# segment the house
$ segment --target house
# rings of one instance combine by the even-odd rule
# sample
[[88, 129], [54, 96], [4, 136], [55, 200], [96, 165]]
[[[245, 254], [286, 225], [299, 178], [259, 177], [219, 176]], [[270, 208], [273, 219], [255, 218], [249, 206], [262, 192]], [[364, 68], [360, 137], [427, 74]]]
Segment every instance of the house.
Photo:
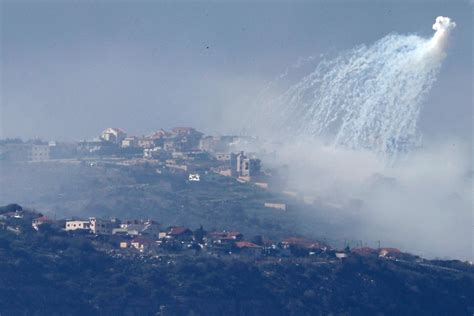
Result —
[[188, 228], [180, 226], [172, 226], [168, 228], [166, 236], [167, 238], [182, 241], [190, 241], [193, 239], [193, 235], [192, 231]]
[[217, 153], [213, 156], [219, 161], [226, 162], [230, 162], [232, 154], [230, 153]]
[[48, 144], [33, 144], [31, 147], [31, 155], [29, 158], [30, 161], [36, 162], [45, 161], [50, 159], [50, 148]]
[[65, 229], [66, 231], [85, 230], [90, 230], [90, 221], [86, 220], [67, 220], [65, 224]]
[[175, 143], [174, 139], [169, 139], [165, 141], [164, 140], [163, 146], [164, 150], [168, 152], [171, 152], [177, 150], [177, 147]]
[[188, 151], [199, 146], [203, 133], [199, 132], [193, 128], [187, 127], [176, 127], [171, 130], [172, 136], [174, 140], [174, 149], [184, 151]]
[[229, 251], [233, 248], [236, 242], [243, 240], [243, 236], [240, 232], [234, 231], [222, 231], [220, 232], [213, 232], [209, 233], [207, 237], [208, 243], [217, 249]]
[[346, 253], [344, 252], [336, 252], [335, 254], [336, 258], [341, 259], [347, 258], [348, 257]]
[[194, 174], [189, 174], [188, 180], [193, 182], [197, 182], [200, 181], [200, 175], [196, 173]]
[[164, 129], [160, 129], [147, 136], [147, 138], [155, 140], [159, 140], [164, 138], [170, 136], [170, 133], [164, 130]]
[[149, 149], [157, 147], [156, 140], [152, 138], [147, 137], [143, 137], [137, 140], [137, 146], [145, 149]]
[[127, 248], [135, 249], [141, 252], [143, 252], [149, 249], [153, 245], [153, 241], [143, 237], [137, 237], [129, 241], [121, 241], [119, 245], [121, 249], [129, 249]]
[[234, 248], [238, 253], [242, 254], [255, 256], [260, 255], [262, 252], [263, 247], [257, 245], [251, 242], [247, 241], [238, 241], [234, 243]]
[[151, 220], [145, 221], [131, 221], [121, 224], [119, 228], [115, 228], [112, 230], [112, 234], [117, 235], [140, 236], [145, 236], [151, 238], [159, 238], [160, 230], [160, 224], [156, 222]]
[[124, 148], [137, 147], [138, 145], [138, 139], [139, 138], [131, 136], [133, 137], [128, 137], [124, 138], [121, 142], [121, 147]]
[[223, 175], [221, 176], [231, 177], [232, 175], [232, 171], [229, 167], [229, 169], [222, 169], [218, 170], [218, 174]]
[[132, 247], [142, 252], [149, 249], [153, 244], [154, 243], [150, 240], [146, 238], [141, 237], [137, 237], [130, 241], [130, 247]]
[[140, 233], [142, 235], [151, 237], [155, 238], [159, 238], [159, 237], [161, 230], [161, 225], [158, 223], [154, 221], [150, 220], [146, 221], [145, 220], [143, 228]]
[[232, 170], [228, 167], [222, 166], [218, 166], [220, 167], [216, 167], [210, 168], [211, 171], [218, 174], [223, 176], [230, 177], [232, 176]]
[[379, 257], [391, 257], [389, 256], [395, 254], [399, 254], [402, 252], [399, 249], [395, 248], [380, 248], [379, 251]]
[[243, 235], [239, 232], [235, 231], [222, 231], [220, 232], [212, 232], [208, 234], [208, 239], [210, 239], [213, 241], [222, 241], [227, 240], [240, 241], [243, 239]]
[[316, 241], [310, 240], [305, 238], [297, 237], [291, 237], [286, 239], [282, 242], [282, 244], [284, 249], [292, 248], [299, 248], [309, 250], [325, 250], [327, 247]]
[[39, 230], [39, 227], [45, 223], [52, 223], [53, 221], [47, 217], [46, 216], [43, 216], [36, 218], [32, 220], [32, 226], [35, 230]]
[[125, 139], [127, 135], [122, 129], [118, 128], [107, 128], [107, 129], [103, 131], [100, 137], [104, 141], [116, 144], [121, 144], [121, 142]]
[[[165, 157], [166, 157], [165, 150], [160, 147], [155, 147], [151, 148], [144, 148], [143, 153], [143, 157], [146, 159], [159, 159]], [[142, 147], [144, 146], [139, 146]]]
[[236, 154], [231, 154], [230, 163], [233, 176], [240, 177], [250, 177], [259, 175], [261, 171], [261, 161], [258, 159], [250, 158], [245, 155], [243, 151]]
[[99, 219], [99, 218], [94, 217], [90, 217], [89, 219], [90, 225], [90, 229], [92, 233], [98, 235], [102, 234], [107, 235], [112, 234], [113, 229], [119, 227], [120, 223], [116, 221], [112, 220]]

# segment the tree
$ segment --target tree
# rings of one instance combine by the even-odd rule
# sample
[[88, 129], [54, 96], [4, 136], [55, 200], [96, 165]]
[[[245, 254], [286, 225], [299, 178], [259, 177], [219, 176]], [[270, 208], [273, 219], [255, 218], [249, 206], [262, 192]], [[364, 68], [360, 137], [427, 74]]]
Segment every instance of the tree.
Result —
[[15, 203], [11, 204], [9, 204], [5, 206], [0, 207], [0, 214], [11, 212], [20, 211], [24, 210], [23, 209], [21, 206]]

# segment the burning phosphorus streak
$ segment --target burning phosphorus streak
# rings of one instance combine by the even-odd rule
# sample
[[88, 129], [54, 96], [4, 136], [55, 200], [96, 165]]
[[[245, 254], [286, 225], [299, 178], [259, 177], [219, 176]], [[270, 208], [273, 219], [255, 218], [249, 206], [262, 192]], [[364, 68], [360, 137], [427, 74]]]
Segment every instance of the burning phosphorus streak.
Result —
[[389, 35], [369, 46], [363, 45], [320, 62], [314, 71], [292, 86], [279, 96], [266, 101], [265, 111], [269, 120], [274, 124], [275, 130], [284, 130], [286, 135], [321, 138], [336, 147], [343, 147], [355, 150], [370, 150], [389, 163], [395, 161], [398, 155], [421, 143], [421, 136], [417, 129], [417, 125], [423, 100], [435, 81], [445, 54], [446, 41], [455, 24], [450, 18], [439, 16], [432, 28], [436, 31], [432, 38], [425, 38], [415, 35]]

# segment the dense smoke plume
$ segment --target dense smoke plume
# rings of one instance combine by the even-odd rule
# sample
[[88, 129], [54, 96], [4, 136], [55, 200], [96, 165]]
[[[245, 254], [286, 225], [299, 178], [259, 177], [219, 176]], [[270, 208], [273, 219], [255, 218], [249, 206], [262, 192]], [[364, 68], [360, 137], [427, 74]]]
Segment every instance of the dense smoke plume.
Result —
[[271, 134], [279, 134], [279, 137], [299, 138], [303, 137], [324, 139], [326, 144], [355, 150], [368, 149], [390, 164], [397, 160], [400, 153], [406, 152], [421, 144], [421, 136], [418, 130], [418, 121], [423, 102], [434, 83], [445, 55], [444, 49], [449, 32], [455, 25], [449, 18], [438, 17], [433, 27], [437, 31], [431, 39], [413, 35], [389, 35], [369, 46], [364, 45], [342, 53], [332, 58], [325, 58], [319, 63], [314, 71], [288, 88], [282, 93], [259, 101], [263, 104], [261, 116], [270, 124]]
[[454, 139], [436, 140], [424, 134], [424, 142], [418, 129], [419, 116], [425, 99], [434, 84], [446, 54], [446, 46], [450, 31], [457, 25], [448, 18], [439, 16], [433, 26], [435, 33], [430, 39], [414, 35], [389, 35], [370, 46], [361, 46], [343, 53], [331, 59], [323, 59], [313, 72], [278, 94], [274, 86], [267, 89], [261, 102], [261, 115], [254, 117], [254, 129], [267, 137], [276, 137], [280, 143], [276, 162], [290, 165], [291, 186], [303, 194], [311, 196], [322, 205], [332, 205], [335, 218], [352, 218], [354, 224], [341, 233], [348, 238], [357, 238], [370, 243], [379, 240], [382, 244], [395, 246], [431, 257], [439, 256], [472, 259], [471, 219], [472, 167], [469, 157], [470, 145]]

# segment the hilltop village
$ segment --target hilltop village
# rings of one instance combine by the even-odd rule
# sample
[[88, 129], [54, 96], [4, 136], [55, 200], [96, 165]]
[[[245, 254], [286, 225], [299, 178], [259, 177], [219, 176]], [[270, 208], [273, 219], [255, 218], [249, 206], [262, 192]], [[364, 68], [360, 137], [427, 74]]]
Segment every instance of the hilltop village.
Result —
[[245, 239], [243, 234], [237, 231], [207, 231], [202, 226], [193, 230], [187, 227], [179, 226], [162, 227], [158, 222], [151, 220], [129, 220], [123, 221], [117, 218], [107, 219], [101, 219], [93, 217], [86, 219], [69, 219], [55, 220], [35, 211], [25, 209], [17, 204], [10, 204], [0, 208], [0, 229], [17, 235], [43, 233], [56, 234], [66, 238], [86, 238], [93, 242], [96, 248], [114, 256], [134, 256], [139, 254], [153, 257], [172, 254], [193, 255], [203, 254], [214, 256], [230, 256], [234, 255], [255, 258], [273, 257], [277, 258], [304, 257], [330, 260], [347, 258], [351, 254], [378, 256], [385, 258], [415, 262], [422, 261], [419, 257], [403, 252], [395, 248], [346, 247], [345, 249], [335, 249], [322, 242], [294, 235], [279, 241], [271, 240], [259, 234]]
[[[232, 179], [242, 184], [252, 185], [259, 190], [277, 192], [310, 205], [315, 201], [287, 189], [288, 167], [264, 168], [261, 160], [256, 153], [242, 151], [241, 148], [258, 148], [258, 139], [245, 136], [206, 136], [192, 127], [176, 127], [168, 131], [161, 129], [142, 137], [130, 136], [121, 128], [106, 128], [97, 139], [75, 142], [62, 142], [35, 140], [5, 139], [0, 141], [0, 160], [6, 163], [35, 165], [51, 162], [57, 164], [106, 168], [111, 166], [130, 167], [145, 165], [157, 175], [178, 175], [185, 183], [197, 185], [211, 175]], [[15, 233], [21, 233], [20, 225], [15, 225], [15, 220], [27, 221], [37, 232], [44, 223], [49, 228], [74, 236], [78, 234], [103, 241], [99, 246], [109, 245], [108, 251], [134, 252], [154, 254], [170, 250], [184, 252], [198, 252], [202, 250], [208, 253], [225, 254], [251, 254], [255, 256], [269, 255], [286, 256], [298, 255], [309, 256], [320, 255], [333, 258], [344, 258], [350, 253], [362, 253], [379, 255], [383, 257], [387, 255], [407, 256], [414, 260], [415, 256], [404, 254], [397, 248], [381, 247], [378, 240], [378, 247], [372, 248], [361, 242], [344, 244], [347, 249], [334, 249], [326, 241], [308, 238], [296, 231], [287, 230], [270, 240], [266, 235], [268, 230], [252, 236], [246, 236], [231, 226], [219, 230], [207, 231], [202, 227], [193, 230], [189, 227], [175, 225], [163, 227], [153, 218], [134, 218], [127, 220], [110, 218], [111, 214], [97, 214], [79, 218], [74, 215], [60, 220], [53, 219], [50, 212], [48, 217], [20, 208], [7, 211], [0, 215], [0, 227]], [[291, 207], [282, 199], [268, 198], [259, 206], [279, 213], [288, 212]], [[260, 232], [258, 227], [251, 232]]]
[[[254, 152], [256, 138], [235, 136], [206, 136], [192, 128], [178, 128], [167, 131], [162, 130], [145, 137], [129, 137], [120, 129], [108, 128], [95, 140], [70, 143], [50, 141], [7, 139], [0, 142], [0, 157], [4, 171], [0, 183], [3, 189], [2, 204], [18, 201], [0, 208], [0, 303], [2, 315], [36, 315], [39, 310], [49, 315], [70, 315], [72, 311], [86, 315], [325, 315], [372, 315], [473, 314], [473, 264], [456, 260], [429, 260], [393, 247], [384, 241], [368, 244], [346, 239], [348, 227], [356, 222], [352, 218], [339, 216], [337, 210], [321, 207], [320, 202], [288, 189], [288, 166], [266, 166], [267, 157]], [[323, 217], [329, 212], [338, 219], [334, 223]], [[331, 236], [337, 236], [345, 241], [336, 243]]]
[[[207, 136], [193, 128], [185, 127], [178, 127], [167, 131], [160, 129], [149, 135], [140, 137], [130, 136], [120, 128], [106, 128], [97, 139], [72, 143], [35, 140], [24, 142], [18, 139], [5, 139], [0, 144], [0, 156], [3, 161], [17, 163], [41, 163], [52, 162], [64, 164], [85, 164], [91, 167], [114, 165], [124, 166], [151, 165], [157, 174], [180, 174], [190, 183], [197, 183], [210, 174], [232, 178], [241, 183], [254, 185], [262, 190], [277, 190], [295, 198], [297, 193], [283, 190], [288, 173], [286, 165], [276, 169], [263, 169], [261, 161], [257, 154], [236, 149], [256, 147], [258, 140], [252, 137], [232, 136]], [[253, 256], [322, 256], [332, 258], [344, 258], [349, 254], [349, 248], [339, 251], [330, 247], [327, 243], [301, 237], [296, 234], [274, 242], [261, 235], [251, 236], [245, 239], [242, 233], [232, 230], [212, 231], [208, 232], [203, 227], [193, 230], [187, 227], [178, 226], [162, 227], [158, 222], [148, 219], [121, 220], [117, 218], [108, 219], [96, 217], [55, 220], [46, 216], [35, 216], [35, 212], [24, 210], [20, 207], [0, 215], [1, 219], [9, 221], [13, 226], [2, 222], [3, 228], [15, 233], [21, 233], [20, 226], [14, 225], [14, 220], [29, 221], [36, 232], [45, 224], [50, 229], [66, 233], [70, 236], [81, 235], [100, 240], [99, 247], [113, 253], [128, 254], [138, 253], [145, 254], [157, 254], [164, 251], [187, 252], [204, 252], [212, 254], [245, 254]], [[396, 248], [385, 248], [354, 247], [351, 251], [355, 253], [364, 253], [385, 256], [389, 254], [403, 254]], [[287, 204], [280, 201], [268, 200], [263, 203], [263, 207], [283, 212], [287, 210]]]
[[[286, 179], [287, 173], [286, 167], [282, 166], [280, 170], [270, 169], [263, 170], [261, 161], [254, 152], [243, 152], [240, 148], [253, 148], [258, 142], [256, 138], [243, 136], [207, 136], [193, 128], [187, 127], [177, 127], [167, 131], [160, 129], [146, 136], [128, 136], [126, 132], [119, 128], [106, 128], [97, 139], [75, 142], [63, 142], [36, 140], [6, 139], [0, 141], [0, 161], [9, 162], [43, 162], [52, 161], [62, 163], [88, 163], [92, 166], [100, 164], [135, 165], [146, 164], [156, 166], [156, 172], [186, 173], [190, 181], [200, 181], [200, 177], [204, 174], [210, 172], [229, 177], [234, 177], [240, 182], [250, 182], [264, 189], [269, 187], [269, 180], [281, 184]], [[283, 208], [286, 206], [269, 203], [268, 207]]]

